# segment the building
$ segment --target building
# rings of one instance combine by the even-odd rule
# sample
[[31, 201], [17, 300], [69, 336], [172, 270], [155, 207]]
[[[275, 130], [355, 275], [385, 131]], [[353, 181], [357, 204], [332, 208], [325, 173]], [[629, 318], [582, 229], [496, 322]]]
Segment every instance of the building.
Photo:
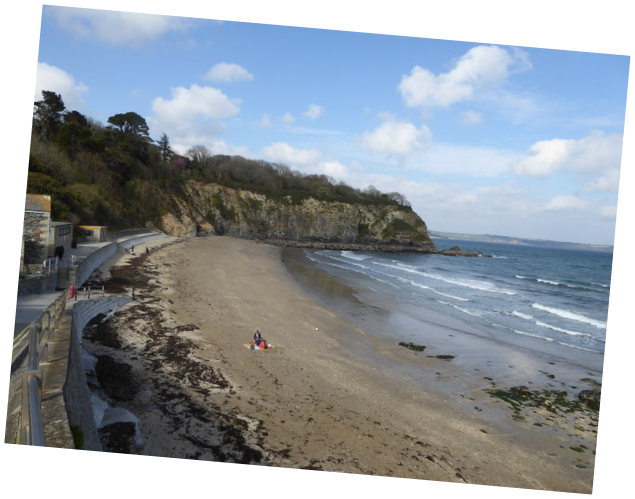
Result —
[[26, 275], [36, 273], [41, 269], [44, 261], [57, 256], [56, 248], [63, 247], [66, 255], [71, 248], [73, 241], [73, 224], [69, 222], [55, 222], [51, 220], [51, 197], [47, 195], [26, 194], [21, 256], [20, 273]]
[[22, 273], [28, 273], [28, 265], [41, 265], [43, 261], [49, 258], [49, 234], [51, 222], [51, 197], [48, 195], [43, 195], [27, 194], [26, 196], [20, 268]]
[[57, 256], [56, 249], [60, 246], [64, 248], [64, 253], [68, 255], [68, 253], [72, 246], [73, 232], [73, 224], [69, 222], [50, 222], [49, 234], [48, 257], [51, 258]]
[[107, 226], [83, 226], [78, 226], [79, 235], [79, 239], [83, 242], [103, 242], [107, 240]]

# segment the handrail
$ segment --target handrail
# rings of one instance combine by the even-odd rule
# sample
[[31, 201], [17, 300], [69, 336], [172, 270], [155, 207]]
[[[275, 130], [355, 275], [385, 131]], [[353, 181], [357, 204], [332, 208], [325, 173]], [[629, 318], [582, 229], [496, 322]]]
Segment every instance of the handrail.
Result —
[[58, 270], [58, 263], [59, 259], [56, 255], [56, 257], [48, 259], [43, 261], [42, 268], [42, 273], [50, 274], [53, 270], [56, 271]]
[[48, 345], [52, 331], [62, 314], [67, 302], [67, 293], [62, 292], [58, 298], [32, 323], [28, 326], [15, 338], [12, 359], [12, 371], [17, 360], [27, 353], [27, 368], [22, 374], [21, 413], [20, 444], [44, 446], [45, 442], [43, 421], [41, 405], [42, 395], [42, 372], [39, 366], [45, 361], [48, 351]]

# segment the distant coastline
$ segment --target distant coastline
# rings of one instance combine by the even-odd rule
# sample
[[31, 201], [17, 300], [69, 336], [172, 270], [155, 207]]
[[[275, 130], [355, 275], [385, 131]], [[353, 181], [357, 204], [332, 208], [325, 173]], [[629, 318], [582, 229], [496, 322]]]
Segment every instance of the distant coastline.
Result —
[[613, 245], [600, 245], [554, 241], [504, 236], [486, 234], [482, 235], [444, 232], [429, 230], [428, 233], [432, 239], [446, 239], [485, 242], [523, 245], [550, 248], [588, 250], [606, 252], [613, 252]]

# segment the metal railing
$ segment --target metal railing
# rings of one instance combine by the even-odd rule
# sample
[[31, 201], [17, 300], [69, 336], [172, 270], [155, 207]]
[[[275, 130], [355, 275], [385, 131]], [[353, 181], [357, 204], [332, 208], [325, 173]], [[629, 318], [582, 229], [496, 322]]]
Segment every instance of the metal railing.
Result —
[[55, 258], [48, 259], [43, 261], [42, 268], [42, 273], [44, 274], [48, 274], [50, 273], [58, 270], [58, 257], [53, 257]]
[[43, 379], [41, 365], [47, 359], [50, 338], [53, 331], [62, 315], [67, 303], [67, 293], [63, 292], [35, 321], [28, 326], [13, 340], [12, 370], [17, 367], [18, 362], [26, 353], [27, 357], [26, 369], [22, 374], [20, 431], [19, 442], [23, 444], [41, 446], [45, 445], [44, 429], [41, 404]]

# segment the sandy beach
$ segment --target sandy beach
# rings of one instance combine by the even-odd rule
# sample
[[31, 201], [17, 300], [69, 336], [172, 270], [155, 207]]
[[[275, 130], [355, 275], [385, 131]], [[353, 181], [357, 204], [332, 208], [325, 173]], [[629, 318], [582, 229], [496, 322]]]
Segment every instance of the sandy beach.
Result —
[[[421, 356], [392, 342], [378, 340], [327, 308], [293, 279], [285, 265], [281, 248], [228, 237], [209, 237], [152, 248], [148, 255], [141, 246], [137, 257], [126, 256], [117, 266], [92, 281], [102, 281], [110, 293], [135, 286], [135, 300], [101, 325], [86, 331], [86, 349], [98, 359], [96, 371], [103, 396], [137, 416], [144, 442], [135, 449], [108, 448], [114, 452], [137, 452], [149, 455], [441, 481], [585, 493], [592, 492], [596, 430], [590, 415], [573, 416], [538, 408], [514, 420], [506, 402], [484, 393], [482, 376], [474, 374], [472, 385], [453, 363]], [[431, 381], [461, 379], [461, 384], [446, 383], [444, 389], [407, 381], [393, 365], [419, 366]], [[257, 328], [272, 345], [272, 350], [254, 351], [244, 347]], [[363, 343], [367, 356], [354, 349]], [[391, 362], [373, 362], [375, 356]], [[503, 380], [489, 379], [491, 386]]]

